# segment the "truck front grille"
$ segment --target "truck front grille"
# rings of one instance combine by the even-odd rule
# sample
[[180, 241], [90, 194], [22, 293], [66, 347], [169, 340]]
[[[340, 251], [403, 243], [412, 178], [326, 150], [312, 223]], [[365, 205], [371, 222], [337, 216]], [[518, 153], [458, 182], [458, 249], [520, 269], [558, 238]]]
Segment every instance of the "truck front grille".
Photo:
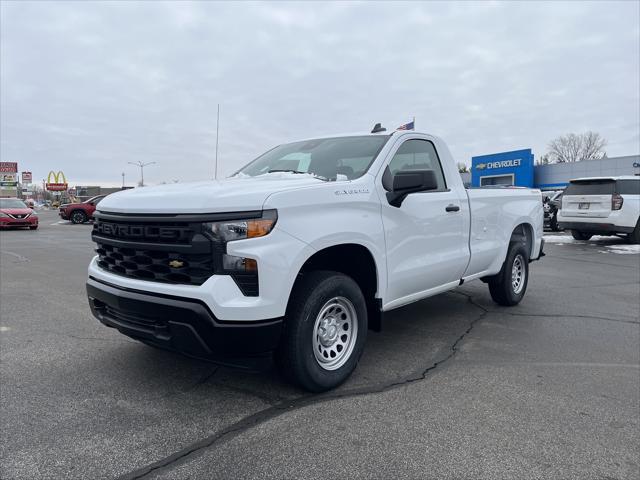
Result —
[[97, 245], [98, 266], [114, 274], [137, 279], [176, 284], [201, 285], [216, 272], [213, 240], [203, 232], [202, 223], [194, 221], [179, 221], [174, 217], [165, 219], [154, 216], [129, 218], [125, 215], [108, 215], [98, 212], [95, 216], [92, 238]]
[[110, 272], [132, 278], [178, 284], [202, 285], [214, 272], [213, 258], [211, 253], [197, 254], [172, 252], [172, 251], [138, 248], [133, 245], [123, 247], [111, 245], [97, 241], [98, 265], [102, 268]]

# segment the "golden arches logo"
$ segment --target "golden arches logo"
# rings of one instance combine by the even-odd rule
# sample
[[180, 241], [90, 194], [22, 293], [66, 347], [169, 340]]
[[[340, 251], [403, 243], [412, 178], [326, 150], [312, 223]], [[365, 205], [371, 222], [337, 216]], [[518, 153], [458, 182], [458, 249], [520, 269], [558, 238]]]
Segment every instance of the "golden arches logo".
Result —
[[66, 191], [68, 186], [66, 178], [63, 172], [59, 170], [56, 174], [52, 169], [48, 175], [46, 185], [46, 189], [49, 191]]
[[[56, 174], [53, 170], [49, 172], [47, 179], [47, 183], [50, 184], [65, 184], [67, 183], [66, 178], [63, 172], [59, 170]], [[60, 179], [62, 179], [62, 182], [60, 182]], [[53, 183], [52, 180], [52, 176], [53, 178]]]

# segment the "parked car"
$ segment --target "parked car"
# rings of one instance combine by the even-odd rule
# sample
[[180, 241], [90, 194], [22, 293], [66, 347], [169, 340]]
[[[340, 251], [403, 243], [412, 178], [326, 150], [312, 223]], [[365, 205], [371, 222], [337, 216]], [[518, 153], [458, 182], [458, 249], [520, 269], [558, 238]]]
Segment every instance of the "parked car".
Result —
[[544, 227], [552, 231], [559, 231], [557, 220], [557, 213], [561, 205], [561, 199], [564, 191], [549, 191], [547, 192], [542, 192], [544, 216]]
[[59, 212], [60, 217], [65, 220], [69, 220], [75, 224], [85, 223], [86, 222], [93, 219], [93, 215], [99, 202], [106, 196], [104, 195], [100, 195], [91, 198], [81, 203], [69, 203], [60, 205]]
[[640, 176], [619, 176], [617, 177], [596, 177], [571, 180], [563, 195], [562, 206], [558, 216], [559, 228], [571, 230], [573, 237], [578, 240], [588, 240], [594, 235], [626, 235], [630, 242], [636, 244], [640, 243]]
[[311, 139], [275, 147], [226, 180], [150, 187], [111, 194], [98, 205], [92, 236], [98, 251], [89, 266], [87, 292], [92, 312], [99, 321], [147, 344], [230, 365], [251, 357], [253, 367], [263, 366], [272, 354], [286, 378], [311, 391], [323, 391], [339, 385], [352, 373], [361, 355], [368, 329], [380, 329], [382, 313], [448, 290], [478, 278], [488, 284], [491, 298], [500, 305], [516, 305], [524, 298], [529, 278], [529, 262], [541, 257], [543, 245], [543, 211], [540, 191], [526, 188], [466, 190], [446, 143], [435, 136], [408, 131]]
[[17, 198], [0, 198], [0, 228], [4, 228], [27, 227], [32, 230], [36, 230], [38, 227], [38, 217], [36, 212], [30, 208], [21, 200]]

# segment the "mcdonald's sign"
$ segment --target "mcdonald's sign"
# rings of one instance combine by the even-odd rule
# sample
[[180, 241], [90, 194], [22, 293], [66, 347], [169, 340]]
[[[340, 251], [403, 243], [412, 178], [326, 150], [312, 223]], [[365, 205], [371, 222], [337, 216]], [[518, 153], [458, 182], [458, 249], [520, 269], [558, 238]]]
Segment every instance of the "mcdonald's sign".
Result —
[[46, 187], [47, 191], [66, 191], [68, 188], [67, 180], [63, 172], [59, 170], [56, 174], [54, 171], [50, 171], [47, 178]]

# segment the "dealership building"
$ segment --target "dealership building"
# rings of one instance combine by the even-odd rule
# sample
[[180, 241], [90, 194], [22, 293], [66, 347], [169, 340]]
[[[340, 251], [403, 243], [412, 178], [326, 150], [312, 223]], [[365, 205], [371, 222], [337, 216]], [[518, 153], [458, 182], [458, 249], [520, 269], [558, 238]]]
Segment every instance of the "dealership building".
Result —
[[525, 149], [472, 157], [471, 174], [463, 174], [463, 181], [473, 187], [503, 185], [509, 185], [539, 188], [543, 190], [551, 190], [565, 188], [571, 179], [584, 177], [634, 175], [640, 175], [640, 155], [605, 158], [598, 160], [588, 160], [576, 162], [541, 165], [535, 165], [534, 156], [531, 149]]

